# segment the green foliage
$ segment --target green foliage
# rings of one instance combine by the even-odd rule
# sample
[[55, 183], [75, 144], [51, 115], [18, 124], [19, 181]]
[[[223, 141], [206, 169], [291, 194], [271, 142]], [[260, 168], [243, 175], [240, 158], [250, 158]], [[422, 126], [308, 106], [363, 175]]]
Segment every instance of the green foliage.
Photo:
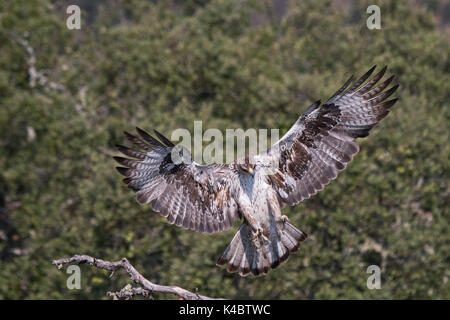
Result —
[[[450, 298], [449, 273], [450, 234], [449, 225], [449, 155], [450, 85], [449, 35], [438, 28], [427, 8], [401, 1], [381, 1], [382, 30], [367, 30], [365, 9], [374, 1], [367, 1], [344, 10], [331, 1], [293, 1], [280, 21], [273, 17], [270, 3], [257, 1], [178, 1], [157, 3], [134, 1], [121, 1], [101, 6], [87, 25], [82, 19], [82, 29], [70, 31], [65, 27], [65, 9], [59, 1], [3, 1], [0, 5], [0, 164], [0, 298], [18, 299], [105, 298], [105, 291], [120, 289], [129, 279], [116, 275], [110, 280], [105, 272], [82, 266], [82, 290], [66, 289], [66, 274], [50, 264], [52, 259], [83, 252], [109, 261], [126, 257], [149, 279], [162, 284], [178, 285], [211, 296], [231, 298], [294, 299]], [[285, 209], [292, 221], [310, 235], [303, 247], [284, 264], [264, 277], [242, 278], [215, 267], [215, 262], [233, 236], [235, 230], [213, 235], [200, 234], [172, 226], [148, 207], [138, 206], [132, 192], [124, 187], [114, 169], [115, 144], [124, 142], [122, 131], [138, 126], [149, 130], [153, 128], [167, 134], [178, 127], [192, 128], [194, 120], [203, 120], [203, 128], [281, 128], [284, 133], [314, 100], [328, 98], [351, 74], [360, 75], [374, 64], [388, 65], [400, 84], [398, 95], [400, 99], [388, 117], [361, 144], [361, 151], [345, 171], [323, 191], [301, 205]], [[58, 92], [41, 85], [30, 88], [26, 51], [10, 36], [11, 32], [26, 39], [35, 50], [37, 70], [47, 70], [48, 79], [66, 86], [68, 92]], [[382, 290], [368, 290], [366, 268], [372, 263], [382, 266]]]

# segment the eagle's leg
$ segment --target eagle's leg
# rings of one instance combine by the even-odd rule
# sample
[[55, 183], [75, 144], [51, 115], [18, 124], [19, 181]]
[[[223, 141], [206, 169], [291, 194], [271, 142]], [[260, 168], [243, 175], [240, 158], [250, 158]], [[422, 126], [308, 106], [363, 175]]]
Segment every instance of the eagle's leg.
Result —
[[261, 238], [265, 241], [269, 241], [269, 239], [263, 234], [263, 230], [262, 228], [258, 228], [255, 234], [254, 235], [254, 239], [253, 239], [254, 241], [260, 238]]
[[244, 212], [245, 219], [246, 219], [248, 224], [251, 228], [252, 237], [251, 237], [253, 242], [257, 242], [258, 240], [269, 241], [269, 239], [264, 235], [263, 230], [259, 222], [252, 214], [247, 215], [246, 216]]
[[276, 222], [280, 223], [284, 226], [285, 222], [289, 222], [289, 218], [285, 215], [281, 215], [281, 209], [278, 202], [278, 199], [275, 193], [272, 193], [270, 197], [269, 198], [269, 208], [271, 213], [274, 217]]

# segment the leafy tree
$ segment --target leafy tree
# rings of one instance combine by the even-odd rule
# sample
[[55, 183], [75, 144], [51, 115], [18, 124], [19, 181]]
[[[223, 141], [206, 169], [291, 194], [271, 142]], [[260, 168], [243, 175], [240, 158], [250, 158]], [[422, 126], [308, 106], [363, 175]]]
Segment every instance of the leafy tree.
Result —
[[[351, 2], [347, 8], [338, 1], [292, 1], [280, 19], [274, 13], [276, 5], [268, 1], [173, 1], [165, 2], [117, 1], [90, 8], [82, 1], [82, 30], [67, 30], [65, 23], [66, 1], [1, 1], [0, 6], [0, 227], [0, 299], [105, 298], [105, 292], [125, 285], [127, 280], [82, 266], [82, 290], [66, 289], [66, 275], [50, 264], [52, 259], [81, 252], [112, 261], [126, 256], [146, 277], [157, 283], [174, 284], [211, 296], [233, 298], [294, 299], [386, 298], [449, 299], [449, 170], [450, 71], [448, 30], [437, 26], [430, 7], [399, 1], [380, 1], [382, 30], [366, 29], [366, 9], [373, 1]], [[264, 277], [242, 278], [215, 267], [216, 259], [232, 238], [235, 229], [222, 234], [204, 235], [171, 226], [150, 208], [137, 205], [132, 192], [124, 187], [114, 169], [115, 144], [124, 142], [122, 131], [138, 126], [149, 130], [154, 128], [168, 135], [174, 128], [192, 128], [194, 120], [203, 120], [203, 128], [280, 128], [283, 134], [314, 100], [328, 98], [351, 74], [360, 75], [374, 64], [389, 65], [391, 73], [397, 75], [399, 103], [367, 139], [361, 140], [361, 151], [345, 171], [323, 191], [298, 206], [285, 209], [291, 220], [311, 236], [289, 262]], [[18, 39], [24, 39], [34, 51], [36, 70], [64, 89], [56, 90], [47, 84], [30, 83], [30, 55]], [[366, 268], [373, 263], [382, 267], [382, 290], [368, 290]]]

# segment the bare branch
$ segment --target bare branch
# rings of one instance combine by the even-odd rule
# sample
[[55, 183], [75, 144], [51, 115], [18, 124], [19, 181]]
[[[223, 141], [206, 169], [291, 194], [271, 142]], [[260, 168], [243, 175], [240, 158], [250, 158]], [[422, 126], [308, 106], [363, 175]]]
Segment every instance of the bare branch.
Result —
[[94, 258], [87, 255], [75, 255], [71, 257], [55, 260], [51, 263], [61, 269], [64, 264], [88, 264], [95, 267], [113, 272], [119, 269], [124, 269], [128, 274], [131, 280], [140, 285], [138, 288], [126, 287], [121, 290], [122, 291], [111, 293], [107, 293], [117, 299], [128, 299], [135, 295], [149, 296], [155, 292], [172, 294], [186, 300], [215, 300], [215, 298], [200, 295], [179, 287], [177, 286], [167, 286], [155, 284], [145, 278], [132, 266], [126, 258], [119, 261], [114, 261], [112, 262]]
[[124, 287], [124, 288], [117, 292], [108, 292], [107, 295], [113, 297], [114, 300], [128, 300], [132, 298], [132, 297], [136, 295], [140, 295], [146, 297], [152, 297], [152, 292], [141, 287], [132, 287], [129, 283], [128, 285]]

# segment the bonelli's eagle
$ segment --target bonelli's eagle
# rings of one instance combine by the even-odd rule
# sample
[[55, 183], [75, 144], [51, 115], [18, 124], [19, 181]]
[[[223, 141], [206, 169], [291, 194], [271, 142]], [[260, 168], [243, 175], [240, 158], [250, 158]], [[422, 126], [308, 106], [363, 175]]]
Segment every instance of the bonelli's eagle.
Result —
[[[355, 138], [366, 137], [374, 126], [387, 115], [397, 99], [387, 100], [397, 88], [398, 84], [386, 90], [394, 75], [379, 83], [386, 71], [386, 67], [370, 79], [375, 66], [354, 83], [352, 76], [325, 104], [318, 101], [311, 105], [282, 138], [264, 154], [250, 156], [230, 164], [201, 165], [194, 162], [177, 164], [172, 161], [171, 154], [174, 144], [155, 130], [158, 140], [137, 127], [138, 136], [125, 133], [136, 149], [118, 145], [118, 150], [129, 158], [114, 157], [123, 166], [116, 168], [125, 177], [124, 182], [136, 193], [139, 204], [151, 204], [154, 211], [159, 212], [172, 224], [201, 232], [219, 232], [230, 228], [234, 219], [243, 219], [243, 223], [217, 262], [218, 266], [226, 264], [229, 272], [237, 271], [243, 276], [264, 274], [287, 259], [290, 254], [296, 251], [308, 235], [292, 225], [287, 217], [281, 214], [281, 209], [286, 205], [295, 205], [320, 191], [343, 170], [359, 150]], [[276, 162], [277, 166], [268, 170], [266, 164]]]

